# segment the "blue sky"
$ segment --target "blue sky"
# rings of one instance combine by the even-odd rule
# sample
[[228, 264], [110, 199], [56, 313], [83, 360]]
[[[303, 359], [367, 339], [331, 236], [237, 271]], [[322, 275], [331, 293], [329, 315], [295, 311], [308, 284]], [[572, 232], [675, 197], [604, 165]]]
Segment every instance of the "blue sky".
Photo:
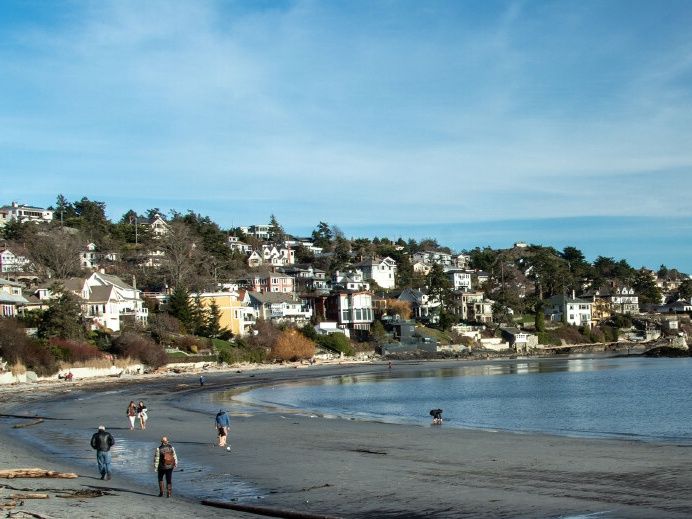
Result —
[[[79, 1], [5, 0], [0, 7], [0, 200], [50, 205], [61, 192], [72, 200], [85, 197], [106, 202], [112, 219], [132, 208], [141, 211], [151, 207], [201, 212], [226, 226], [265, 222], [273, 212], [288, 230], [312, 228], [321, 220], [349, 229], [410, 228], [432, 235], [437, 225], [458, 223], [478, 229], [485, 222], [509, 222], [502, 243], [492, 243], [492, 233], [475, 244], [509, 245], [518, 240], [549, 243], [553, 235], [531, 225], [512, 240], [513, 221], [552, 221], [567, 243], [593, 249], [592, 218], [635, 235], [641, 218], [685, 227], [661, 249], [660, 262], [620, 249], [606, 255], [629, 258], [635, 266], [665, 263], [692, 272], [690, 219], [692, 180], [692, 1], [605, 1], [361, 1]], [[462, 239], [449, 244], [468, 247]]]

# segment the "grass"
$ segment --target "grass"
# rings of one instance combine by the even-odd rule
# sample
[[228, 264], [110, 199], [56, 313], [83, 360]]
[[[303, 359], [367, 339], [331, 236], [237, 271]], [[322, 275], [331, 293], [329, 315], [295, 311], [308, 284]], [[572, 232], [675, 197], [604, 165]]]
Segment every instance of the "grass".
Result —
[[445, 345], [452, 344], [452, 338], [450, 334], [446, 332], [434, 328], [430, 328], [422, 325], [416, 325], [416, 332], [424, 336], [428, 336], [433, 338], [437, 340], [440, 345]]

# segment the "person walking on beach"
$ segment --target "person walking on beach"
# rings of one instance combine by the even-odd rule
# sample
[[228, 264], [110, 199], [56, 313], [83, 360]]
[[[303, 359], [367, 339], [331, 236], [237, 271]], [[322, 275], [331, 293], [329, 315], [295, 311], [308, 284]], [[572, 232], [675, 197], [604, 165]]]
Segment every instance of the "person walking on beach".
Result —
[[134, 430], [135, 420], [137, 413], [137, 407], [134, 401], [130, 401], [129, 405], [128, 405], [126, 414], [127, 414], [130, 426], [130, 430]]
[[105, 430], [105, 425], [100, 425], [97, 432], [92, 435], [91, 442], [91, 447], [96, 450], [98, 468], [101, 475], [101, 479], [111, 480], [111, 454], [109, 451], [114, 444], [114, 440], [111, 434]]
[[142, 430], [146, 429], [146, 422], [148, 418], [147, 412], [147, 408], [143, 401], [139, 401], [136, 411], [138, 419], [139, 417], [140, 427]]
[[178, 461], [175, 449], [169, 442], [167, 437], [163, 435], [160, 446], [156, 448], [154, 460], [154, 466], [157, 473], [159, 486], [159, 497], [163, 497], [164, 493], [164, 485], [163, 480], [165, 475], [166, 483], [166, 496], [171, 498], [172, 490], [172, 475], [173, 469], [177, 466]]
[[228, 433], [230, 426], [230, 419], [228, 415], [224, 409], [220, 409], [215, 418], [215, 424], [217, 429], [218, 441], [218, 445], [221, 447], [225, 447], [227, 443], [227, 439]]
[[199, 378], [200, 386], [203, 387], [205, 382], [205, 377], [202, 375], [201, 374]]

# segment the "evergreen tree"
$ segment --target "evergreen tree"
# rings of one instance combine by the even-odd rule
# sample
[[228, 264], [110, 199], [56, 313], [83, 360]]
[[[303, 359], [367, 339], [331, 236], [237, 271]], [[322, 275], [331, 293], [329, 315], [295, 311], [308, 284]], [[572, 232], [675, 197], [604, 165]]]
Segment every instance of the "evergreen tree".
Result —
[[439, 300], [441, 304], [441, 311], [449, 304], [448, 303], [450, 297], [452, 286], [451, 282], [445, 273], [442, 266], [436, 263], [434, 263], [427, 277], [428, 292], [431, 298]]
[[192, 321], [192, 311], [189, 299], [189, 293], [185, 287], [179, 285], [174, 290], [169, 299], [167, 310], [169, 314], [178, 319], [184, 328], [189, 331], [189, 327]]
[[278, 244], [283, 242], [286, 238], [286, 234], [283, 228], [278, 221], [273, 213], [270, 217], [270, 241]]
[[188, 332], [197, 335], [206, 335], [206, 316], [207, 312], [202, 304], [199, 294], [196, 294], [193, 301], [190, 305], [191, 315]]
[[41, 316], [38, 326], [37, 335], [42, 338], [47, 338], [56, 337], [64, 339], [82, 339], [85, 335], [85, 329], [82, 317], [82, 313], [80, 305], [76, 297], [69, 292], [65, 292], [63, 286], [57, 284], [50, 288], [55, 296], [49, 301], [47, 309]]
[[543, 305], [540, 301], [536, 304], [535, 311], [535, 315], [534, 320], [536, 332], [545, 332], [545, 318], [543, 310]]
[[205, 335], [208, 337], [215, 338], [222, 334], [222, 329], [220, 324], [221, 316], [221, 312], [215, 300], [212, 300], [206, 313], [205, 331]]

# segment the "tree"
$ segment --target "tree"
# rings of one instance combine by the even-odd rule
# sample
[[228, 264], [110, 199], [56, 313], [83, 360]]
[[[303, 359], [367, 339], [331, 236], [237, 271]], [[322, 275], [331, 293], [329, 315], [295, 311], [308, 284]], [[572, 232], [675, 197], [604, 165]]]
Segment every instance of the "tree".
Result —
[[212, 300], [207, 310], [205, 326], [206, 330], [206, 336], [213, 338], [219, 337], [223, 332], [222, 328], [220, 324], [221, 316], [221, 312], [215, 300]]
[[661, 291], [653, 278], [645, 269], [641, 269], [636, 274], [634, 278], [633, 287], [639, 298], [639, 302], [642, 304], [659, 304], [662, 298]]
[[198, 247], [196, 243], [199, 239], [183, 221], [175, 221], [170, 224], [169, 231], [159, 242], [159, 246], [165, 255], [162, 265], [162, 270], [169, 276], [171, 284], [177, 287], [182, 285], [189, 286], [196, 274], [201, 260], [201, 255]]
[[167, 312], [178, 320], [186, 330], [190, 331], [189, 328], [192, 321], [192, 311], [189, 299], [189, 293], [185, 287], [179, 284], [173, 291], [169, 299], [167, 308]]
[[82, 316], [81, 308], [76, 296], [64, 290], [63, 286], [59, 284], [54, 284], [51, 288], [54, 297], [49, 301], [47, 310], [42, 314], [38, 327], [37, 335], [42, 338], [46, 338], [57, 337], [63, 339], [82, 339], [85, 335], [85, 328]]
[[270, 220], [270, 241], [276, 243], [280, 243], [284, 242], [286, 238], [286, 234], [283, 228], [278, 221], [275, 215], [271, 213]]
[[441, 302], [441, 311], [447, 306], [451, 293], [452, 286], [451, 282], [445, 273], [442, 266], [436, 263], [434, 263], [427, 277], [428, 292], [432, 300], [437, 300]]
[[393, 316], [397, 315], [403, 320], [407, 320], [411, 318], [412, 312], [411, 305], [409, 301], [401, 301], [397, 299], [386, 299], [387, 315]]
[[328, 223], [320, 221], [316, 229], [312, 233], [312, 239], [315, 246], [320, 247], [324, 249], [328, 249], [334, 236], [330, 227]]
[[692, 298], [692, 279], [685, 279], [680, 285], [678, 289], [678, 299], [684, 299], [690, 301]]
[[190, 311], [190, 319], [187, 326], [188, 332], [194, 335], [199, 335], [206, 336], [206, 311], [202, 304], [199, 294], [196, 294], [193, 300], [189, 305]]
[[540, 300], [536, 305], [535, 310], [535, 315], [534, 320], [535, 328], [536, 332], [545, 332], [545, 318], [543, 310], [543, 304]]
[[79, 255], [85, 245], [84, 240], [80, 236], [61, 228], [54, 228], [44, 232], [38, 233], [28, 241], [27, 246], [29, 259], [33, 262], [35, 267], [43, 276], [64, 279], [78, 274], [81, 270]]

